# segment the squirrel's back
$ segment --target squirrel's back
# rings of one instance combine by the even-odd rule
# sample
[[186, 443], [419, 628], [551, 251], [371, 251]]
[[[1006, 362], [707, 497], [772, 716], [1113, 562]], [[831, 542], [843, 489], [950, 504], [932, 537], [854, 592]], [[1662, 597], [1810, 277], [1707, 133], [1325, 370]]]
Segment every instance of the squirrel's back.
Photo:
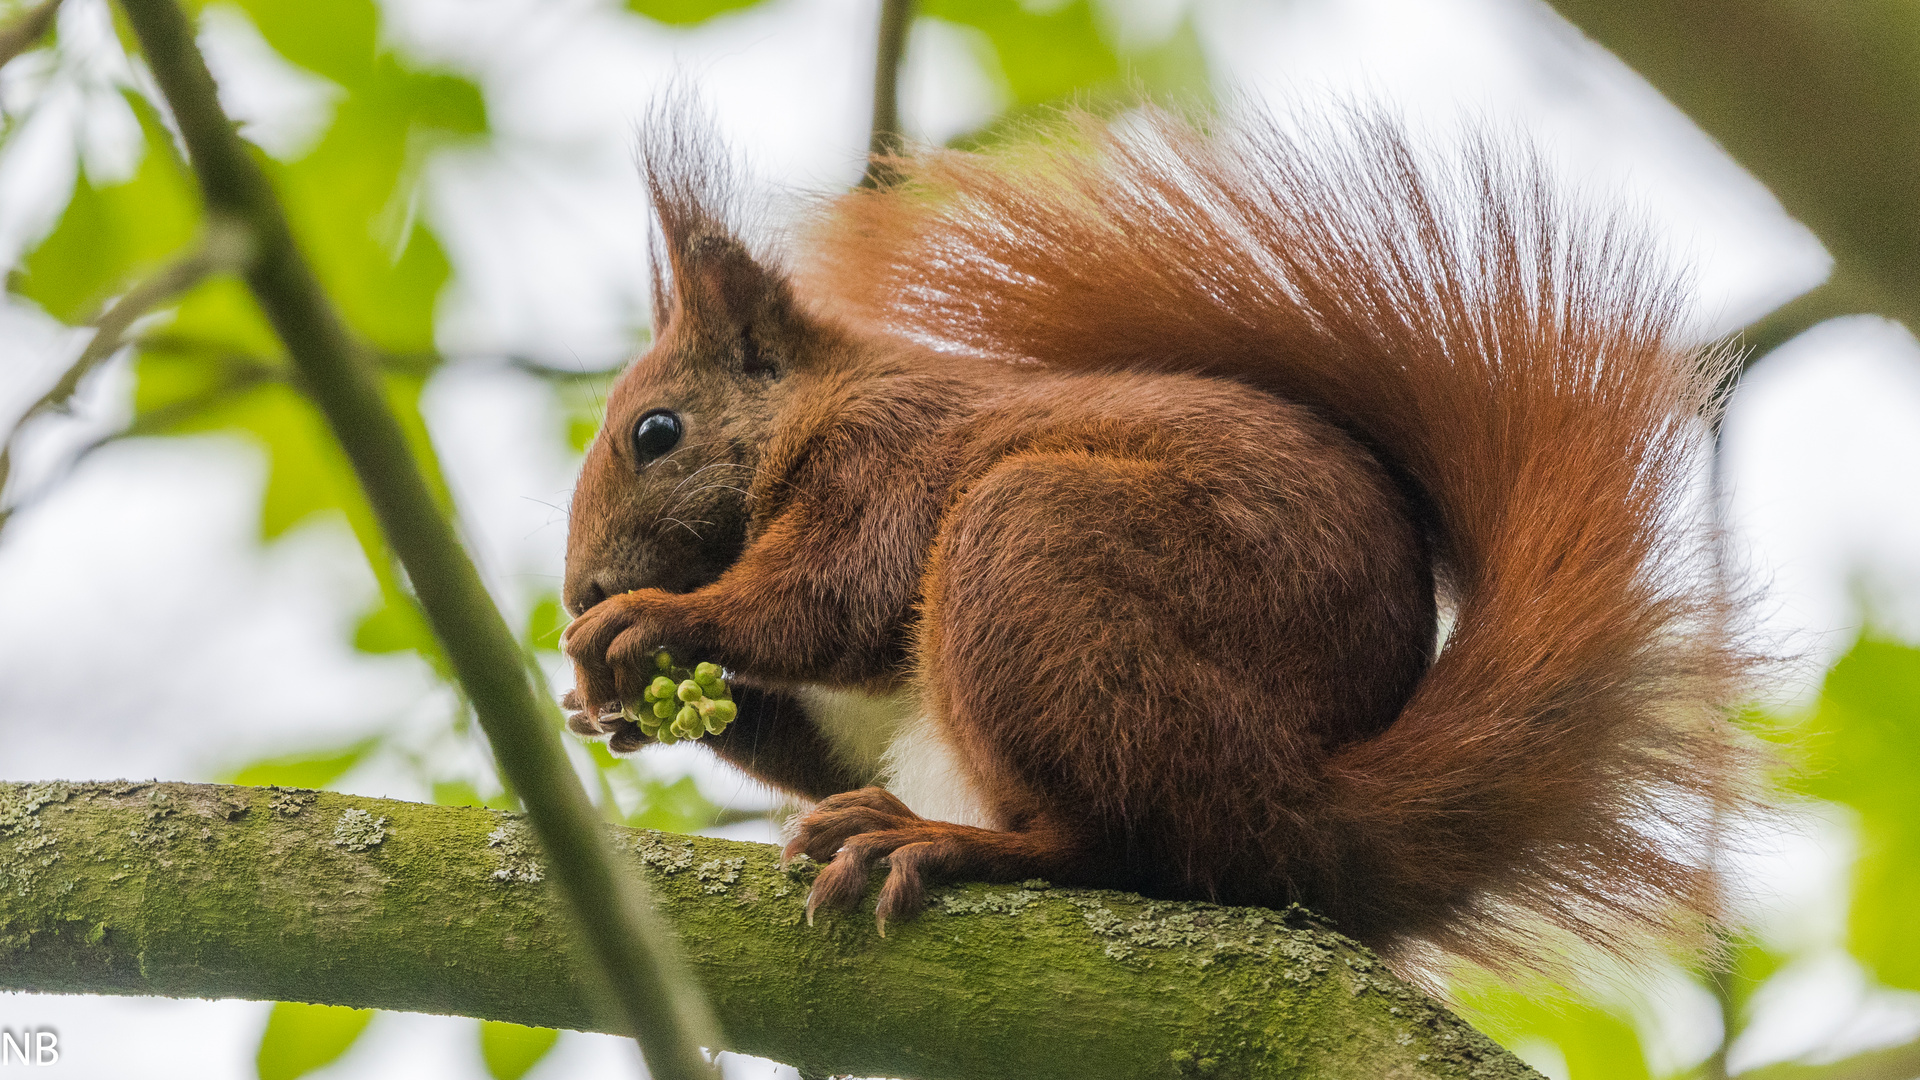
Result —
[[1077, 371], [1178, 371], [1233, 378], [1317, 410], [1360, 441], [1403, 481], [1422, 511], [1451, 618], [1449, 638], [1391, 726], [1330, 755], [1313, 829], [1326, 841], [1317, 866], [1348, 930], [1372, 942], [1424, 943], [1495, 966], [1534, 962], [1555, 927], [1613, 946], [1691, 932], [1720, 900], [1702, 829], [1745, 806], [1744, 752], [1726, 720], [1750, 669], [1688, 493], [1697, 478], [1725, 359], [1679, 343], [1680, 289], [1641, 241], [1619, 225], [1578, 212], [1548, 185], [1538, 164], [1483, 140], [1446, 168], [1416, 151], [1392, 122], [1361, 117], [1306, 137], [1258, 119], [1229, 134], [1203, 135], [1170, 114], [1144, 109], [1112, 124], [1072, 117], [1049, 140], [987, 155], [935, 152], [901, 162], [902, 185], [838, 199], [812, 232], [800, 285], [811, 301], [845, 319], [941, 349]]

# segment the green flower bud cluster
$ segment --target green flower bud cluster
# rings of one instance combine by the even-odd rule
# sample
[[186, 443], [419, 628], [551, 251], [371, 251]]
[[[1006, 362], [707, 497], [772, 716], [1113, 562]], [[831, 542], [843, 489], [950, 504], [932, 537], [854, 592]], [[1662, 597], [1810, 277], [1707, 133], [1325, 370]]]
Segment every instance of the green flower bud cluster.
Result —
[[737, 708], [718, 664], [698, 663], [691, 670], [675, 665], [668, 652], [661, 650], [654, 657], [657, 675], [642, 693], [643, 702], [625, 704], [623, 713], [627, 719], [637, 724], [645, 735], [665, 744], [722, 733], [737, 715]]

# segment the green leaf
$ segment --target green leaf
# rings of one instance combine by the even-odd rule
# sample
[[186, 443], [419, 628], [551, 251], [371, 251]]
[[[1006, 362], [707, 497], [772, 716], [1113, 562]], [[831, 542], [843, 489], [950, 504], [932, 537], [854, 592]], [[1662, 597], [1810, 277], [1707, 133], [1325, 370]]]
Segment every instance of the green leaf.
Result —
[[698, 24], [721, 14], [748, 9], [758, 4], [762, 0], [627, 0], [627, 9], [661, 23], [683, 26]]
[[604, 772], [610, 770], [636, 767], [630, 760], [615, 757], [603, 742], [593, 741], [582, 744], [598, 769]]
[[437, 805], [461, 806], [512, 811], [519, 809], [513, 799], [504, 792], [488, 797], [482, 796], [473, 784], [465, 780], [445, 780], [432, 783], [432, 799]]
[[244, 356], [283, 366], [284, 351], [280, 340], [244, 283], [232, 275], [218, 275], [208, 278], [182, 297], [166, 325], [142, 337], [143, 352], [160, 352], [208, 360], [224, 355]]
[[[136, 416], [149, 416], [162, 409], [207, 399], [197, 408], [166, 426], [171, 432], [215, 431], [243, 435], [262, 449], [269, 464], [260, 517], [261, 539], [271, 542], [317, 514], [341, 513], [356, 537], [380, 588], [380, 599], [355, 625], [353, 643], [358, 650], [379, 655], [411, 649], [443, 673], [447, 670], [435, 636], [403, 584], [383, 536], [346, 457], [315, 406], [285, 382], [252, 382], [207, 398], [232, 378], [234, 365], [255, 363], [221, 355], [186, 352], [171, 338], [161, 348], [141, 353], [136, 368]], [[438, 500], [445, 509], [451, 505], [418, 405], [422, 381], [410, 375], [387, 379], [388, 396]]]
[[247, 786], [278, 786], [315, 789], [324, 788], [352, 769], [382, 742], [381, 736], [372, 736], [342, 747], [287, 755], [258, 760], [242, 767], [230, 774], [224, 782]]
[[415, 599], [403, 590], [396, 568], [380, 536], [362, 537], [363, 546], [381, 588], [380, 600], [356, 623], [352, 643], [355, 649], [373, 655], [383, 655], [411, 651], [427, 662], [441, 678], [452, 682], [453, 677], [437, 638]]
[[10, 286], [57, 318], [70, 323], [85, 322], [102, 303], [191, 246], [200, 218], [197, 195], [177, 158], [170, 136], [144, 101], [128, 95], [144, 137], [143, 153], [133, 177], [122, 183], [98, 186], [81, 170], [68, 205], [52, 232], [26, 255], [23, 272]]
[[[1756, 940], [1746, 938], [1732, 943], [1726, 971], [1718, 977], [1734, 1016], [1745, 1018], [1750, 1004], [1757, 991], [1788, 963], [1789, 956], [1768, 949]], [[1737, 1037], [1737, 1032], [1728, 1033], [1728, 1042]]]
[[316, 409], [289, 386], [265, 386], [249, 395], [249, 407], [231, 420], [252, 435], [268, 453], [269, 473], [262, 502], [261, 530], [264, 541], [278, 538], [314, 513], [355, 503], [356, 510], [362, 497], [348, 462]]
[[383, 602], [363, 616], [356, 625], [352, 643], [355, 650], [374, 655], [382, 655], [406, 651], [426, 652], [437, 647], [430, 627], [416, 605], [401, 596], [396, 603], [383, 597]]
[[247, 13], [268, 43], [291, 63], [329, 79], [351, 90], [353, 84], [365, 81], [372, 65], [377, 44], [378, 12], [371, 0], [338, 0], [320, 5], [298, 0], [239, 0], [238, 7]]
[[1026, 131], [1034, 120], [1049, 120], [1060, 106], [1070, 104], [1102, 113], [1129, 107], [1147, 98], [1185, 107], [1204, 107], [1212, 105], [1211, 74], [1192, 16], [1183, 19], [1159, 41], [1133, 44], [1123, 51], [1110, 43], [1089, 0], [1056, 5], [1034, 5], [1018, 0], [926, 0], [919, 13], [976, 30], [991, 54], [982, 59], [1001, 80], [1013, 102], [1008, 110], [979, 129], [951, 140], [951, 145], [971, 150], [999, 142], [1012, 133]]
[[148, 434], [182, 434], [220, 429], [219, 417], [266, 377], [278, 378], [278, 372], [243, 358], [217, 355], [200, 355], [156, 350], [147, 346], [135, 356], [134, 418]]
[[1075, 0], [1042, 13], [1017, 0], [923, 0], [919, 13], [982, 31], [994, 47], [1000, 75], [1018, 108], [1063, 100], [1091, 87], [1118, 82], [1123, 70], [1119, 57], [1099, 29], [1090, 0]]
[[1851, 807], [1858, 816], [1861, 853], [1854, 869], [1854, 891], [1848, 929], [1850, 951], [1887, 986], [1920, 990], [1920, 921], [1913, 918], [1914, 897], [1920, 896], [1920, 785], [1914, 782], [1915, 763], [1920, 761], [1920, 649], [1865, 637], [1829, 671], [1808, 737], [1812, 756], [1806, 788], [1810, 794]]
[[1123, 58], [1127, 81], [1157, 99], [1191, 105], [1210, 105], [1213, 101], [1211, 75], [1203, 45], [1193, 18], [1190, 14], [1181, 21], [1171, 35], [1154, 45], [1125, 54]]
[[598, 433], [600, 422], [598, 416], [585, 412], [575, 412], [567, 417], [567, 442], [576, 453], [584, 452]]
[[524, 640], [533, 648], [556, 652], [560, 646], [560, 635], [570, 621], [557, 595], [550, 593], [542, 597], [534, 606], [530, 612], [524, 632]]
[[493, 1080], [520, 1080], [554, 1048], [560, 1033], [555, 1029], [530, 1027], [498, 1021], [481, 1021], [479, 1031], [482, 1057]]
[[[211, 404], [206, 409], [173, 425], [176, 432], [219, 431], [245, 435], [265, 452], [269, 471], [262, 502], [260, 525], [262, 540], [275, 540], [317, 512], [342, 509], [351, 521], [372, 519], [349, 464], [317, 409], [290, 385], [276, 382], [254, 385]], [[189, 359], [141, 356], [136, 406], [156, 407], [221, 375], [217, 359], [201, 360], [206, 367], [196, 378]], [[159, 379], [160, 386], [147, 386], [149, 376]]]
[[1571, 1080], [1648, 1080], [1650, 1073], [1637, 1029], [1631, 1020], [1617, 1011], [1585, 1000], [1559, 988], [1531, 988], [1527, 991], [1488, 982], [1458, 992], [1455, 1010], [1470, 1023], [1508, 1048], [1523, 1052], [1528, 1041], [1541, 1040], [1555, 1044], [1565, 1059]]
[[[485, 102], [470, 79], [410, 67], [384, 47], [373, 0], [241, 0], [266, 41], [292, 63], [334, 83], [344, 92], [329, 127], [309, 153], [293, 163], [264, 160], [304, 253], [355, 333], [393, 362], [386, 383], [387, 395], [438, 503], [453, 509], [418, 405], [424, 381], [438, 363], [433, 340], [434, 307], [451, 271], [437, 239], [419, 221], [419, 175], [427, 153], [451, 141], [485, 134]], [[163, 327], [143, 334], [136, 363], [135, 417], [152, 433], [222, 432], [245, 435], [263, 449], [268, 467], [260, 520], [261, 538], [270, 542], [321, 513], [343, 513], [381, 586], [382, 604], [356, 626], [356, 643], [368, 651], [414, 650], [445, 671], [437, 646], [411, 602], [349, 463], [316, 408], [294, 388], [280, 342], [243, 284], [232, 276], [215, 276], [187, 292]], [[83, 175], [56, 229], [29, 256], [17, 287], [55, 315], [73, 321], [192, 243], [200, 216], [197, 195], [165, 129], [140, 97], [128, 95], [147, 142], [137, 173], [126, 183], [99, 187]]]
[[700, 793], [691, 775], [669, 784], [650, 778], [642, 782], [642, 799], [639, 809], [628, 818], [628, 824], [634, 827], [681, 833], [693, 832], [711, 826], [720, 814], [720, 808]]
[[262, 161], [278, 188], [295, 234], [330, 297], [359, 335], [385, 352], [412, 355], [431, 354], [433, 308], [451, 270], [437, 240], [418, 222], [419, 174], [426, 153], [449, 142], [486, 133], [486, 107], [476, 84], [457, 75], [413, 69], [381, 45], [376, 8], [370, 0], [339, 0], [321, 5], [295, 0], [241, 0], [263, 38], [289, 62], [337, 84], [344, 92], [330, 126], [309, 153], [293, 163]]
[[362, 1034], [373, 1015], [373, 1010], [286, 1002], [274, 1004], [261, 1041], [256, 1061], [259, 1080], [294, 1080], [329, 1064], [341, 1057]]

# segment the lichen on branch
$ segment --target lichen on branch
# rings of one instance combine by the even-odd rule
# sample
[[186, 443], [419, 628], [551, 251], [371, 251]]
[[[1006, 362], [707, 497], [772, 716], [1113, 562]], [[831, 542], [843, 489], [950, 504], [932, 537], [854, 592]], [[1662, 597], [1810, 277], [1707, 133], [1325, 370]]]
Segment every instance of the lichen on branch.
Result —
[[[922, 917], [876, 935], [872, 912], [803, 914], [814, 865], [803, 860], [783, 869], [772, 846], [617, 828], [608, 830], [616, 852], [642, 873], [720, 1016], [724, 1047], [795, 1063], [809, 1072], [954, 1080], [1213, 1077], [1516, 1078], [1537, 1075], [1308, 913], [1152, 901], [1113, 892], [1052, 887], [1043, 882], [941, 889]], [[538, 843], [517, 817], [489, 811], [265, 788], [146, 783], [0, 785], [0, 990], [289, 1000], [451, 1014], [578, 1030], [618, 1030], [617, 1015], [584, 978], [562, 903], [542, 873]]]

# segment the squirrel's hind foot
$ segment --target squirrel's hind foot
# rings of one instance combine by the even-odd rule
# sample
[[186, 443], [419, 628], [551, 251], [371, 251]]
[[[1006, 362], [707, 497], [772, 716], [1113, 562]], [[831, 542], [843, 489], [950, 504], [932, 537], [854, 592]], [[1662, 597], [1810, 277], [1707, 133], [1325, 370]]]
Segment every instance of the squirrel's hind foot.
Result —
[[883, 857], [890, 870], [876, 904], [876, 922], [883, 937], [888, 922], [912, 918], [925, 908], [929, 888], [958, 881], [1004, 882], [1051, 876], [1070, 867], [1072, 853], [1044, 831], [999, 831], [921, 818], [883, 787], [868, 787], [828, 798], [799, 820], [796, 834], [783, 850], [783, 863], [801, 853], [827, 864], [813, 883], [806, 905], [809, 924], [819, 907], [856, 910], [866, 895], [872, 865]]

